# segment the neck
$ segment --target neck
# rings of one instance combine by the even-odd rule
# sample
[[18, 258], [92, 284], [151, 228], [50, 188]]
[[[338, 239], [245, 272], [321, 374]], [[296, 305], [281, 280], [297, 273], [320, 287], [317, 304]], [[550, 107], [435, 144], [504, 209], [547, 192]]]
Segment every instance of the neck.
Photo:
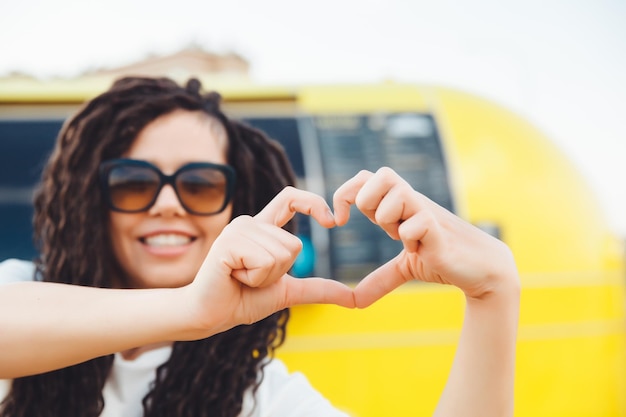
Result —
[[121, 356], [126, 360], [135, 360], [144, 353], [151, 350], [166, 346], [171, 345], [171, 342], [160, 342], [158, 343], [152, 344], [139, 347], [133, 348], [120, 352]]

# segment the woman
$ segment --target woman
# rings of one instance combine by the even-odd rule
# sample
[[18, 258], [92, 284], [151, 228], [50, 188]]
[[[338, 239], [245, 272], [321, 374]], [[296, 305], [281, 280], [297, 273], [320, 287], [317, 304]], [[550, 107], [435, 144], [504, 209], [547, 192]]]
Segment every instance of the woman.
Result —
[[[14, 379], [0, 409], [0, 416], [206, 416], [341, 416], [298, 375], [288, 375], [281, 363], [270, 358], [283, 341], [289, 306], [304, 303], [333, 303], [347, 307], [365, 307], [408, 279], [453, 283], [467, 293], [467, 315], [455, 363], [438, 411], [441, 415], [503, 415], [511, 411], [514, 350], [519, 288], [514, 262], [506, 246], [453, 216], [418, 193], [388, 168], [375, 173], [361, 172], [335, 192], [334, 216], [322, 198], [291, 187], [293, 176], [283, 151], [260, 132], [226, 118], [220, 110], [218, 94], [201, 95], [199, 82], [191, 81], [183, 89], [167, 79], [127, 78], [93, 100], [63, 127], [35, 200], [35, 227], [41, 255], [34, 270], [30, 264], [8, 261], [0, 265], [0, 282], [42, 280], [38, 282], [19, 282], [0, 287], [0, 341], [0, 378]], [[367, 277], [353, 290], [335, 281], [319, 278], [293, 279], [287, 273], [302, 246], [288, 223], [296, 211], [310, 215], [326, 228], [347, 223], [351, 203], [406, 247], [397, 257]]]

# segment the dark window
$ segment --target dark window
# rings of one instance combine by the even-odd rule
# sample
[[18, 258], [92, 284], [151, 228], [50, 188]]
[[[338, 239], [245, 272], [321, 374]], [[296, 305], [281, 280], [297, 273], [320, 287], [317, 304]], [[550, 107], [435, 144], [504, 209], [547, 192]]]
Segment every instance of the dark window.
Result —
[[261, 130], [266, 133], [269, 137], [279, 142], [284, 148], [290, 160], [295, 173], [297, 177], [301, 178], [305, 175], [304, 170], [300, 140], [296, 118], [286, 117], [283, 118], [252, 118], [244, 119], [248, 124]]
[[[451, 196], [443, 154], [433, 118], [428, 115], [408, 113], [385, 115], [353, 115], [320, 117], [314, 118], [322, 159], [324, 180], [327, 188], [326, 198], [330, 201], [335, 190], [363, 168], [374, 172], [382, 166], [390, 166], [410, 183], [414, 188], [449, 210], [453, 209]], [[358, 280], [377, 267], [397, 255], [402, 249], [401, 243], [390, 239], [384, 231], [373, 224], [353, 206], [350, 221], [345, 227], [330, 229], [330, 246], [331, 268], [334, 277], [340, 280]]]
[[36, 254], [32, 242], [32, 195], [34, 187], [39, 180], [42, 168], [51, 151], [56, 137], [62, 125], [62, 121], [39, 121], [35, 120], [21, 121], [0, 121], [0, 260], [11, 258], [31, 259]]

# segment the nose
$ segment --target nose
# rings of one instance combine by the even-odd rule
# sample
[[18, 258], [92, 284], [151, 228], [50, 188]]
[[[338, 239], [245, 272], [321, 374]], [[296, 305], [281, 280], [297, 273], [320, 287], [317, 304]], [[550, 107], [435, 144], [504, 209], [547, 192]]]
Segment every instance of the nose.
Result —
[[172, 185], [166, 184], [161, 189], [154, 204], [149, 210], [149, 214], [154, 215], [172, 216], [179, 215], [185, 215], [186, 211], [181, 204], [175, 191]]

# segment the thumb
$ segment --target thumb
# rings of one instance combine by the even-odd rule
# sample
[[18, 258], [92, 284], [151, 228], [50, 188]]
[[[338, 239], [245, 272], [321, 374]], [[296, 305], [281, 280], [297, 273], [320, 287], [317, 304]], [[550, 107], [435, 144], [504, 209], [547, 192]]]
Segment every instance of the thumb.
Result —
[[369, 274], [362, 280], [359, 283], [354, 290], [355, 306], [358, 308], [365, 308], [408, 281], [413, 279], [402, 273], [401, 266], [401, 262], [400, 258], [404, 256], [404, 251]]
[[286, 307], [303, 304], [333, 304], [349, 308], [355, 308], [355, 302], [353, 292], [351, 288], [344, 284], [334, 280], [319, 277], [303, 278], [295, 278], [285, 273], [283, 277], [284, 291], [284, 302]]

